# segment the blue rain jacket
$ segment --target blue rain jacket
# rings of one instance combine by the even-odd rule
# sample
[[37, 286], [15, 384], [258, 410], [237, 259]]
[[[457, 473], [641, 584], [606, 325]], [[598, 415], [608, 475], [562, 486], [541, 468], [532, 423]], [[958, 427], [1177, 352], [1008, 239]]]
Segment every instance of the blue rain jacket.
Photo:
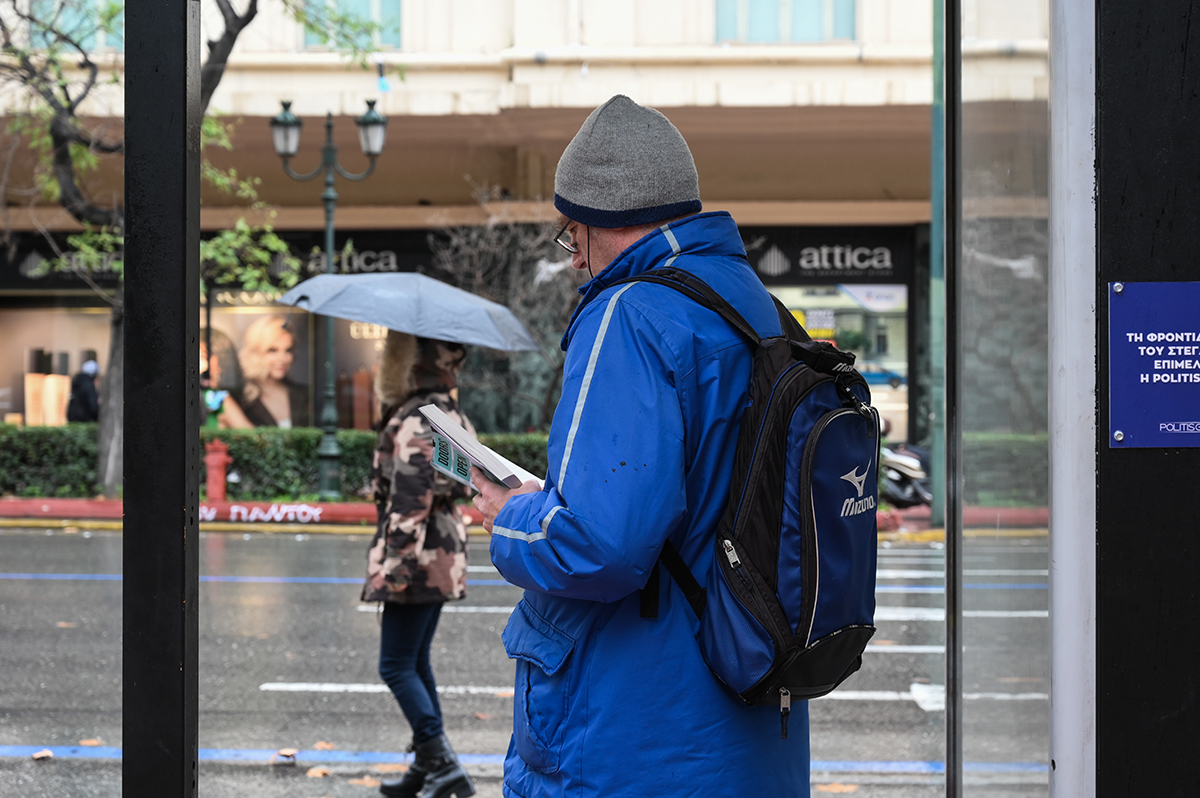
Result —
[[779, 321], [770, 297], [748, 263], [737, 226], [727, 213], [706, 213], [664, 226], [638, 241], [580, 290], [583, 295], [562, 342], [566, 355], [562, 394], [551, 428], [544, 491], [512, 497], [496, 519], [489, 551], [501, 575], [526, 591], [502, 635], [506, 651], [516, 662], [514, 731], [506, 759], [503, 791], [509, 798], [691, 796], [809, 796], [809, 745], [807, 704], [793, 704], [787, 740], [781, 740], [778, 708], [747, 707], [707, 669], [694, 636], [698, 622], [679, 586], [662, 569], [658, 619], [640, 618], [640, 593], [665, 541], [669, 538], [702, 584], [712, 563], [715, 531], [727, 500], [738, 428], [748, 393], [753, 348], [718, 315], [668, 287], [643, 282], [613, 286], [617, 280], [668, 264], [693, 272], [729, 300], [761, 334], [779, 335]]

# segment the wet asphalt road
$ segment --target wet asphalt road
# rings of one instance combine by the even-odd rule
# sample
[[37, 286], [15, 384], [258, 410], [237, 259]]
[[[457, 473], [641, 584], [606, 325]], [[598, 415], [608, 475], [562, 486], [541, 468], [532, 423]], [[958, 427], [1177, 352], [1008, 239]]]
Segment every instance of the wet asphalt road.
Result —
[[[309, 798], [376, 795], [377, 764], [384, 756], [397, 759], [409, 737], [406, 721], [376, 676], [378, 633], [376, 614], [357, 602], [366, 536], [206, 533], [201, 538], [200, 747], [218, 750], [202, 762], [199, 795]], [[121, 536], [82, 528], [76, 533], [0, 529], [0, 796], [119, 796], [120, 696]], [[836, 792], [893, 798], [929, 798], [943, 794], [944, 718], [937, 687], [943, 682], [942, 552], [939, 544], [899, 544], [880, 549], [879, 630], [860, 671], [834, 695], [811, 704], [814, 795]], [[966, 549], [965, 751], [971, 796], [1046, 796], [1048, 641], [1045, 537], [973, 537]], [[448, 735], [475, 773], [480, 797], [499, 796], [500, 758], [508, 746], [513, 665], [504, 653], [498, 637], [521, 591], [502, 582], [486, 560], [486, 546], [475, 546], [468, 600], [443, 614], [433, 653]], [[34, 763], [27, 747], [68, 747], [110, 758], [84, 759], [67, 755]], [[264, 753], [287, 747], [302, 749], [300, 766], [266, 766]], [[322, 778], [306, 777], [308, 767], [325, 764], [331, 774]]]

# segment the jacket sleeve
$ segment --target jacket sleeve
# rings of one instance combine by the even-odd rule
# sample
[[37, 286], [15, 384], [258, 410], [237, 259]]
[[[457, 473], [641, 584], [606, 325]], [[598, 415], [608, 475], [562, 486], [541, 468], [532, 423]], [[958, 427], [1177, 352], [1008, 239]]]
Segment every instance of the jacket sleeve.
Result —
[[[418, 555], [424, 548], [433, 512], [446, 512], [435, 508], [435, 496], [457, 498], [466, 494], [459, 484], [436, 472], [431, 465], [432, 449], [432, 430], [422, 415], [415, 410], [390, 421], [385, 430], [392, 440], [391, 452], [381, 452], [384, 461], [380, 463], [378, 486], [386, 491], [384, 510], [380, 515], [380, 537], [384, 542], [382, 569], [388, 583], [396, 589], [408, 584], [419, 565]], [[444, 502], [437, 507], [445, 508]]]
[[619, 298], [631, 285], [618, 290], [607, 302], [596, 300], [577, 320], [565, 361], [562, 394], [551, 429], [548, 447], [549, 472], [542, 492], [511, 497], [495, 521], [490, 549], [494, 564], [508, 581], [524, 588], [564, 597], [608, 602], [620, 600], [643, 586], [667, 536], [681, 523], [686, 510], [684, 427], [680, 399], [675, 386], [676, 358], [657, 329], [637, 308]]

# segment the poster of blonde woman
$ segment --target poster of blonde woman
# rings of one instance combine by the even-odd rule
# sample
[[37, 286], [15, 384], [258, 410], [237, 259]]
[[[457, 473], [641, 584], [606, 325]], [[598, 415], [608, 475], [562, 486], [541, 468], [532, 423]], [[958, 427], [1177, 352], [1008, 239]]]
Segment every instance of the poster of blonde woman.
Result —
[[241, 375], [241, 385], [231, 387], [220, 414], [220, 426], [236, 428], [265, 427], [293, 428], [310, 425], [309, 388], [297, 372], [308, 373], [306, 358], [298, 357], [298, 344], [307, 344], [307, 314], [279, 314], [249, 316], [239, 314], [229, 314], [245, 325], [237, 355], [237, 360]]

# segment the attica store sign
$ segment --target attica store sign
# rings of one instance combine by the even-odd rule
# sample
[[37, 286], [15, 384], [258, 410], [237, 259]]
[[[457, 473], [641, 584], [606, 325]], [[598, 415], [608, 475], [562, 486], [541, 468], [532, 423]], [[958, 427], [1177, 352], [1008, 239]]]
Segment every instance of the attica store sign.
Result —
[[869, 228], [834, 227], [830, 228], [747, 228], [741, 230], [749, 261], [766, 284], [833, 283], [907, 284], [911, 276], [914, 245], [912, 227], [898, 228], [889, 227]]

